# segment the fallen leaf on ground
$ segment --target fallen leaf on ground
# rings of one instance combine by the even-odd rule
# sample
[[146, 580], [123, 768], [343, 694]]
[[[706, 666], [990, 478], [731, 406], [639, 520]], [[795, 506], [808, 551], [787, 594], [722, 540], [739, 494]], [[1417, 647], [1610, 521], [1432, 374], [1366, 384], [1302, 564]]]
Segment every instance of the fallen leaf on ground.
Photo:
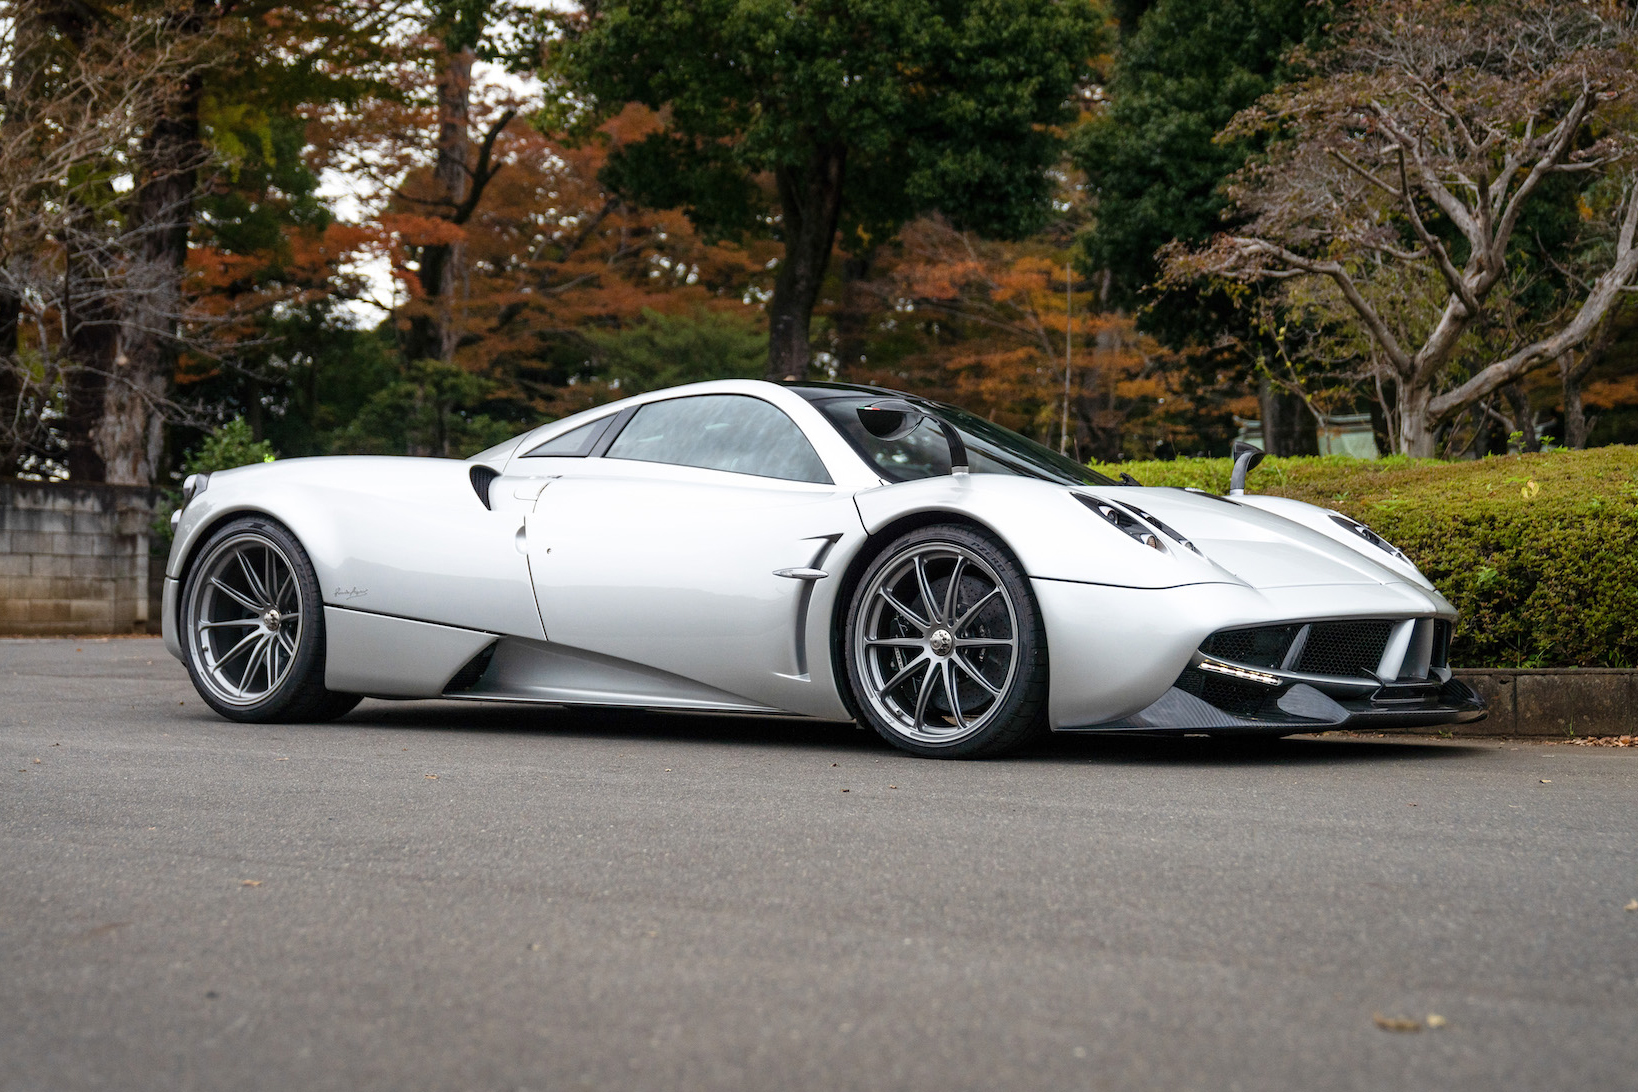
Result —
[[242, 886], [251, 887], [256, 887], [261, 885], [263, 881], [259, 880], [244, 880], [240, 882]]
[[1624, 908], [1627, 911], [1638, 911], [1638, 899], [1634, 899], [1627, 903]]
[[429, 773], [423, 776], [426, 778], [424, 779], [437, 780], [439, 775]]
[[1426, 1018], [1426, 1026], [1430, 1029], [1437, 1029], [1445, 1027], [1447, 1023], [1446, 1019], [1441, 1015], [1434, 1013], [1430, 1013]]
[[1420, 1022], [1414, 1019], [1399, 1017], [1389, 1017], [1379, 1013], [1374, 1013], [1372, 1019], [1376, 1026], [1382, 1030], [1396, 1032], [1417, 1032], [1421, 1030], [1422, 1026]]
[[1540, 783], [1545, 784], [1551, 784], [1551, 779], [1540, 779]]
[[1555, 741], [1570, 745], [1602, 747], [1631, 747], [1638, 746], [1638, 736], [1630, 735], [1591, 737], [1583, 737], [1561, 741]]
[[850, 792], [851, 790], [847, 788], [845, 788], [841, 790], [841, 792], [846, 793]]

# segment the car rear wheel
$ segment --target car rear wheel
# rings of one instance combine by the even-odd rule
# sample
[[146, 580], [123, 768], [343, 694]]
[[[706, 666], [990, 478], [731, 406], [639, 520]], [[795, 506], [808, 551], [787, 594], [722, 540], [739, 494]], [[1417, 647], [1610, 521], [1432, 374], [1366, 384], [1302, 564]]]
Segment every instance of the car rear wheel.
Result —
[[866, 569], [852, 597], [843, 638], [851, 693], [860, 716], [888, 741], [909, 752], [926, 757], [972, 757], [996, 755], [1019, 746], [1038, 732], [1044, 720], [1049, 670], [1044, 628], [1026, 576], [998, 540], [986, 533], [961, 525], [936, 525], [911, 531], [890, 544]]
[[250, 722], [324, 721], [343, 715], [357, 704], [360, 696], [331, 692], [324, 687], [325, 638], [321, 599], [316, 575], [303, 547], [285, 527], [266, 517], [246, 516], [226, 524], [204, 544], [183, 588], [180, 627], [187, 669], [198, 693], [213, 710], [232, 720]]

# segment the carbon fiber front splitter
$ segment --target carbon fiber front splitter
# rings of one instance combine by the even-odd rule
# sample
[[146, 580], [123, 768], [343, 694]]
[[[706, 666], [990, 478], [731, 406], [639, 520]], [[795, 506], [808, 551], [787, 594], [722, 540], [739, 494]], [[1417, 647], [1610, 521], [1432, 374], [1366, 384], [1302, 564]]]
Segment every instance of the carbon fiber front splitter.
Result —
[[1424, 728], [1477, 721], [1486, 715], [1484, 703], [1473, 689], [1457, 679], [1449, 679], [1437, 687], [1403, 688], [1384, 686], [1369, 698], [1336, 698], [1306, 683], [1289, 686], [1253, 712], [1235, 713], [1217, 707], [1175, 686], [1150, 706], [1119, 721], [1061, 729], [1067, 732], [1106, 732], [1254, 734], [1284, 735], [1341, 729], [1372, 730]]

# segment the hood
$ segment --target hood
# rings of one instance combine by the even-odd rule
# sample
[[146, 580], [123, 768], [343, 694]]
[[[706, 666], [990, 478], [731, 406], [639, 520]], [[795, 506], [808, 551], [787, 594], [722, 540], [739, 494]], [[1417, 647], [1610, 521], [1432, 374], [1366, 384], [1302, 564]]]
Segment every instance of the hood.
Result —
[[1404, 582], [1408, 574], [1396, 571], [1385, 553], [1381, 563], [1348, 544], [1301, 523], [1242, 501], [1174, 488], [1126, 487], [1115, 489], [1077, 489], [1149, 514], [1192, 542], [1210, 563], [1239, 581], [1259, 589], [1330, 585], [1375, 585]]

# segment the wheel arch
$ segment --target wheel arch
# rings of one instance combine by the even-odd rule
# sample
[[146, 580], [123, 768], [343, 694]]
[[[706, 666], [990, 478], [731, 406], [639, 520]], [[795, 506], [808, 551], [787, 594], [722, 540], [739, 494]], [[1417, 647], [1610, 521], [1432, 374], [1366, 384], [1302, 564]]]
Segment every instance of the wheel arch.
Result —
[[273, 513], [260, 507], [242, 506], [214, 512], [189, 535], [181, 555], [175, 562], [175, 574], [178, 590], [174, 607], [177, 617], [170, 620], [180, 628], [183, 597], [180, 593], [204, 548], [221, 529], [239, 518], [258, 517], [276, 523], [306, 548], [302, 536], [286, 522]]

